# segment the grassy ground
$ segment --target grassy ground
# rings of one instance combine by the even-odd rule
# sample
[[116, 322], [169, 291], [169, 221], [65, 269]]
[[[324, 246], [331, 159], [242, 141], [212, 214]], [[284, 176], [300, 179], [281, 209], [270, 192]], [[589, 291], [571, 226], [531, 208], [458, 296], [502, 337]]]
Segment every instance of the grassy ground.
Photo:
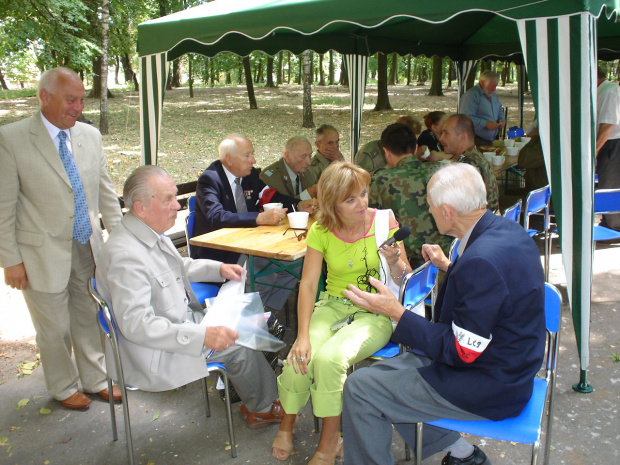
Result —
[[[302, 114], [302, 86], [288, 85], [273, 89], [262, 87], [255, 88], [259, 110], [249, 110], [246, 87], [196, 87], [194, 99], [190, 99], [188, 88], [179, 88], [166, 92], [162, 122], [159, 165], [168, 170], [178, 183], [193, 181], [217, 155], [217, 145], [228, 134], [237, 133], [247, 136], [254, 144], [258, 166], [266, 166], [281, 156], [285, 140], [292, 135], [301, 134], [314, 141], [313, 129], [301, 128]], [[126, 176], [140, 164], [139, 96], [136, 91], [113, 90], [115, 97], [109, 101], [109, 116], [110, 134], [104, 137], [105, 150], [109, 160], [109, 171], [119, 192]], [[428, 86], [412, 86], [399, 85], [390, 87], [390, 100], [394, 111], [372, 112], [376, 99], [376, 86], [368, 86], [364, 110], [361, 143], [378, 139], [384, 127], [402, 115], [409, 114], [420, 118], [429, 111], [442, 110], [451, 113], [456, 112], [456, 91], [454, 87], [445, 91], [445, 97], [428, 97]], [[350, 102], [348, 88], [337, 86], [314, 87], [312, 91], [314, 122], [317, 126], [323, 123], [332, 124], [341, 131], [341, 149], [348, 159], [350, 155]], [[36, 97], [19, 96], [0, 100], [0, 125], [24, 118], [34, 113], [38, 106]], [[518, 125], [517, 90], [515, 86], [497, 89], [502, 104], [509, 106], [508, 122], [510, 126]], [[87, 98], [84, 114], [98, 125], [99, 113], [99, 101]], [[535, 116], [531, 99], [526, 99], [524, 127], [528, 127]]]

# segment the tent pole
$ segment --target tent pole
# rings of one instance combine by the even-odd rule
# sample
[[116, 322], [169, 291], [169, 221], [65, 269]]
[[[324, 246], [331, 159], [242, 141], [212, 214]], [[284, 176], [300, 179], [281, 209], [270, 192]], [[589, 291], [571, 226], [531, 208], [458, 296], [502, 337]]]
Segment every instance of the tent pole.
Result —
[[572, 386], [572, 387], [576, 392], [583, 393], [589, 393], [593, 392], [594, 389], [592, 385], [590, 385], [587, 381], [587, 370], [581, 370], [580, 373], [580, 381]]

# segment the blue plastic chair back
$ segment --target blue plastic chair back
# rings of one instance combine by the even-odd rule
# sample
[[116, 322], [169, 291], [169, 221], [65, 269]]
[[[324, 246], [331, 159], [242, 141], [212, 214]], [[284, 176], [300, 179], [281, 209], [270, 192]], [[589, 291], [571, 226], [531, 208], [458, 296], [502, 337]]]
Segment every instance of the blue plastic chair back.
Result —
[[514, 221], [518, 223], [520, 223], [520, 216], [522, 205], [522, 201], [520, 198], [515, 204], [505, 210], [503, 216]]
[[193, 236], [193, 229], [195, 217], [195, 196], [191, 196], [188, 200], [188, 214], [186, 222], [186, 229], [187, 249], [188, 257], [190, 254], [190, 245], [189, 241]]
[[452, 242], [449, 253], [449, 258], [451, 262], [452, 262], [458, 258], [458, 248], [460, 244], [460, 240], [456, 239]]
[[429, 261], [411, 272], [403, 281], [400, 292], [400, 300], [403, 306], [411, 305], [416, 306], [425, 299], [434, 288], [438, 269]]
[[620, 212], [620, 189], [602, 189], [594, 191], [594, 213], [598, 214], [615, 213]]

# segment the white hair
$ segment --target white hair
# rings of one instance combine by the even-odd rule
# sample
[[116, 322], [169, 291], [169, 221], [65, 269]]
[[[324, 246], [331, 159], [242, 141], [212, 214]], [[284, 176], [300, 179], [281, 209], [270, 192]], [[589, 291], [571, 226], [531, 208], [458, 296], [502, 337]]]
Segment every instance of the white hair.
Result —
[[294, 148], [295, 144], [302, 141], [306, 143], [312, 147], [311, 143], [308, 140], [305, 136], [297, 135], [293, 136], [286, 141], [285, 146], [285, 150], [291, 152]]
[[232, 134], [228, 136], [219, 144], [218, 149], [219, 156], [221, 161], [224, 161], [226, 155], [229, 154], [235, 156], [239, 153], [238, 143], [240, 139], [244, 139], [246, 137], [236, 134]]
[[487, 205], [486, 190], [482, 177], [477, 169], [470, 165], [465, 163], [452, 163], [437, 170], [431, 179], [432, 184], [427, 193], [429, 200], [435, 207], [443, 204], [448, 205], [455, 209], [459, 214], [466, 214], [478, 209], [482, 208]]
[[147, 199], [154, 197], [154, 192], [150, 184], [150, 180], [155, 177], [164, 178], [170, 177], [166, 170], [156, 165], [143, 165], [134, 170], [125, 181], [123, 189], [123, 198], [126, 208], [133, 212], [135, 201], [141, 201], [147, 204]]
[[499, 74], [491, 70], [486, 70], [481, 73], [479, 77], [479, 81], [486, 82], [492, 81], [497, 82], [499, 82]]

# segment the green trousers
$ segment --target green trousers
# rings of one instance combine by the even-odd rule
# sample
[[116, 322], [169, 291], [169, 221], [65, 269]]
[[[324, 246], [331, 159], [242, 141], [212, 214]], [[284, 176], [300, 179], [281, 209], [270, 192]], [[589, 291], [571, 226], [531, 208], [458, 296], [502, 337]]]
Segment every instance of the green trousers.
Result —
[[[384, 346], [389, 340], [393, 331], [391, 320], [385, 316], [372, 314], [352, 304], [340, 300], [324, 299], [317, 302], [310, 322], [309, 332], [312, 352], [307, 375], [296, 373], [292, 367], [285, 363], [281, 374], [278, 378], [278, 388], [280, 400], [284, 409], [287, 414], [298, 413], [312, 395], [313, 414], [318, 417], [329, 417], [341, 415], [342, 409], [342, 393], [348, 370], [351, 365], [363, 360]], [[353, 322], [337, 331], [332, 331], [331, 327], [333, 323], [355, 313]]]

